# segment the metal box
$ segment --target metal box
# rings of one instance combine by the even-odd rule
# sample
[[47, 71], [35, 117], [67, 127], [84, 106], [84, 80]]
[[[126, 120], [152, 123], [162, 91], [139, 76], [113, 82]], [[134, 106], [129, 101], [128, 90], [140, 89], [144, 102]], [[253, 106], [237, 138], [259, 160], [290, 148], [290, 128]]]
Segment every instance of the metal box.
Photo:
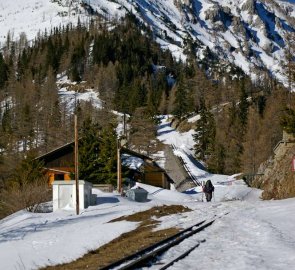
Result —
[[130, 189], [126, 192], [126, 196], [129, 198], [134, 201], [141, 202], [145, 202], [147, 201], [147, 197], [148, 193], [145, 189], [139, 188], [135, 189]]

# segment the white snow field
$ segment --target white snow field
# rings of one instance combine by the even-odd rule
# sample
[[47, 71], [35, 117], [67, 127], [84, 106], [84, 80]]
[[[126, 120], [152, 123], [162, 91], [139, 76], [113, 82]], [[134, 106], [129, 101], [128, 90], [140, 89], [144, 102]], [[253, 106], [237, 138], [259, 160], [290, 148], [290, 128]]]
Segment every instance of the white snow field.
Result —
[[[278, 201], [263, 201], [259, 199], [261, 191], [247, 187], [242, 180], [237, 180], [236, 176], [212, 175], [188, 162], [191, 170], [200, 180], [211, 179], [215, 187], [215, 192], [212, 202], [203, 202], [203, 195], [200, 188], [193, 188], [185, 193], [181, 193], [141, 184], [137, 184], [149, 192], [148, 201], [144, 203], [134, 202], [116, 193], [103, 193], [96, 189], [92, 189], [97, 196], [96, 205], [82, 211], [78, 217], [75, 213], [75, 209], [64, 209], [56, 212], [40, 213], [30, 213], [24, 210], [7, 217], [0, 221], [0, 269], [10, 270], [19, 269], [37, 269], [43, 266], [69, 262], [82, 256], [91, 250], [98, 248], [121, 234], [135, 229], [138, 223], [123, 221], [112, 223], [108, 223], [111, 219], [145, 210], [155, 206], [180, 204], [190, 208], [194, 211], [159, 218], [161, 222], [157, 229], [172, 227], [186, 228], [202, 220], [220, 217], [209, 227], [200, 233], [185, 241], [175, 248], [167, 252], [163, 257], [163, 261], [170, 261], [180, 252], [188, 249], [200, 241], [205, 239], [198, 248], [191, 252], [187, 257], [171, 266], [169, 269], [224, 269], [228, 270], [247, 269], [294, 269], [295, 261], [295, 232], [294, 228], [295, 220], [295, 198]], [[191, 133], [181, 134], [172, 129], [166, 121], [168, 117], [163, 117], [159, 130], [159, 139], [168, 144], [173, 143], [177, 148], [176, 152], [186, 160], [191, 153], [192, 144]]]
[[[97, 191], [97, 205], [89, 207], [76, 217], [74, 210], [62, 210], [52, 213], [29, 213], [25, 211], [20, 211], [0, 221], [0, 253], [1, 269], [37, 269], [43, 266], [72, 261], [91, 250], [99, 247], [126, 232], [133, 230], [139, 224], [125, 221], [106, 223], [112, 219], [145, 210], [154, 206], [180, 204], [187, 206], [194, 211], [160, 218], [162, 222], [158, 229], [174, 226], [185, 228], [204, 219], [209, 219], [217, 215], [222, 216], [208, 228], [165, 254], [162, 260], [170, 262], [180, 251], [188, 249], [199, 241], [205, 239], [207, 240], [180, 262], [174, 264], [170, 269], [287, 269], [294, 269], [295, 261], [295, 234], [294, 230], [295, 218], [294, 214], [295, 204], [295, 199], [276, 201], [259, 201], [260, 192], [245, 186], [238, 180], [229, 185], [221, 185], [215, 184], [215, 198], [209, 203], [200, 201], [202, 197], [201, 193], [191, 191], [189, 195], [140, 184], [144, 188], [149, 191], [148, 202], [144, 203], [133, 202], [114, 193], [101, 193]], [[234, 197], [232, 201], [227, 198], [229, 194]]]

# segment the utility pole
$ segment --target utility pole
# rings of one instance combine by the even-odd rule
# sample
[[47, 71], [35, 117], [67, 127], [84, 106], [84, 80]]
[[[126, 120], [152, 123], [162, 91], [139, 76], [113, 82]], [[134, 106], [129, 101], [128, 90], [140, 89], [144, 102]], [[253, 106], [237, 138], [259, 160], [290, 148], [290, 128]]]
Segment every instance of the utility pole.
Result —
[[118, 139], [117, 142], [117, 190], [120, 194], [121, 192], [122, 187], [122, 183], [121, 166], [121, 150], [120, 139]]
[[124, 111], [123, 118], [123, 136], [127, 139], [126, 123], [126, 114]]
[[75, 114], [74, 116], [75, 128], [74, 126], [75, 132], [75, 158], [74, 156], [75, 162], [75, 174], [76, 192], [76, 214], [79, 215], [79, 186], [78, 163], [78, 127], [77, 114]]

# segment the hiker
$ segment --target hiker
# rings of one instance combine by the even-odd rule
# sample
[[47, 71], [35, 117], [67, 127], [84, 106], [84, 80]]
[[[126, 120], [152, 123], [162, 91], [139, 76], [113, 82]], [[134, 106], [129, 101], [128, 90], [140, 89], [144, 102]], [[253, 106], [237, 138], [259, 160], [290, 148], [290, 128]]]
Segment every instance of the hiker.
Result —
[[209, 202], [210, 202], [212, 198], [212, 194], [214, 191], [214, 187], [211, 181], [212, 180], [207, 180], [206, 184], [205, 185], [204, 187], [203, 185], [203, 192], [205, 193], [206, 201]]

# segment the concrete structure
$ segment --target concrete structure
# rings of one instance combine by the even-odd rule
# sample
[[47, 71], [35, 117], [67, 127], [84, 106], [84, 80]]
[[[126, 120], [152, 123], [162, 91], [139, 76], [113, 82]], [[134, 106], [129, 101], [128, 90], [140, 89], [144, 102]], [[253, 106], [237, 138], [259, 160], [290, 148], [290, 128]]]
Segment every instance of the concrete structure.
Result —
[[114, 186], [110, 184], [93, 184], [93, 188], [98, 189], [103, 192], [112, 193], [114, 190]]
[[[72, 180], [70, 181], [55, 181], [52, 183], [53, 187], [53, 211], [60, 209], [72, 209], [70, 208], [76, 209], [76, 182]], [[91, 205], [93, 200], [92, 189], [92, 183], [86, 182], [88, 181], [79, 180], [79, 209], [81, 210], [86, 208]]]
[[135, 189], [131, 189], [126, 192], [126, 196], [132, 200], [134, 201], [141, 202], [145, 202], [147, 201], [147, 197], [148, 193], [145, 189], [141, 188], [137, 188]]
[[276, 158], [278, 158], [284, 155], [287, 150], [293, 148], [295, 144], [295, 137], [291, 134], [286, 133], [288, 132], [283, 131], [283, 139], [280, 141], [278, 143], [273, 150]]

